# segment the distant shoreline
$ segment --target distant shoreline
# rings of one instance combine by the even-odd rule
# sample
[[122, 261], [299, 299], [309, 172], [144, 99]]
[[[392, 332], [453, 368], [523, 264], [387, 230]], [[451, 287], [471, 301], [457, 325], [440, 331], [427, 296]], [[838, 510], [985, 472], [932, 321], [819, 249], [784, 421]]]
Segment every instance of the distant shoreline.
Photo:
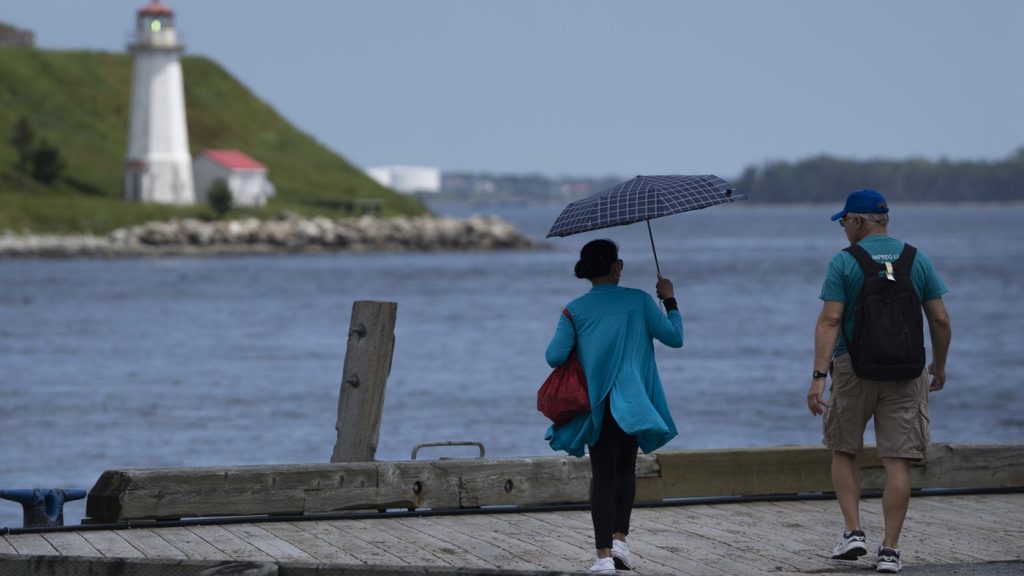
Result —
[[17, 234], [10, 232], [0, 235], [0, 258], [152, 257], [285, 254], [341, 252], [535, 249], [542, 246], [526, 236], [511, 224], [499, 218], [476, 216], [463, 219], [430, 216], [386, 218], [363, 217], [332, 220], [324, 217], [304, 218], [289, 216], [271, 220], [246, 219], [207, 222], [194, 219], [179, 219], [155, 222], [115, 230], [106, 235]]

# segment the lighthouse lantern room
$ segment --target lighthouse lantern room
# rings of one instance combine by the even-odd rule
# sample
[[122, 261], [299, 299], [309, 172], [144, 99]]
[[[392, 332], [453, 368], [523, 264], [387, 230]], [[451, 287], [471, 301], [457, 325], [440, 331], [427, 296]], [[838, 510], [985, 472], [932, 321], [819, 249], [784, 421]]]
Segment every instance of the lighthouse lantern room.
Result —
[[185, 107], [183, 79], [180, 57], [184, 47], [178, 40], [175, 28], [173, 11], [158, 0], [153, 0], [138, 11], [134, 40], [128, 47], [133, 56], [132, 102], [124, 180], [125, 199], [133, 201], [184, 205], [196, 203], [189, 146]]

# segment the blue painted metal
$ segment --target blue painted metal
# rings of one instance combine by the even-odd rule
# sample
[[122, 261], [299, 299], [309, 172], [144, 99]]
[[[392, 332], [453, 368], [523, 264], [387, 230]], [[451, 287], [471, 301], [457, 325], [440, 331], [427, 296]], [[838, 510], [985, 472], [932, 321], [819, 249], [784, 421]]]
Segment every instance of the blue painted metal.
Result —
[[86, 490], [80, 489], [40, 489], [10, 489], [0, 490], [0, 498], [21, 503], [23, 510], [23, 523], [26, 528], [63, 526], [63, 506], [66, 502], [85, 498], [87, 494]]

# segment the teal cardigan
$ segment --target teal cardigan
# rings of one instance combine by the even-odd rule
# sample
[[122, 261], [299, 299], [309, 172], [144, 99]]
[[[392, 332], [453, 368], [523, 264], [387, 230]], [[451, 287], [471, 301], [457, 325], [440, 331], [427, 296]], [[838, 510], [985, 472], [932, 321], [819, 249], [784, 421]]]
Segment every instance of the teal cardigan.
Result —
[[674, 349], [683, 346], [683, 324], [679, 310], [669, 311], [666, 316], [646, 292], [609, 284], [600, 284], [567, 305], [575, 323], [575, 328], [564, 315], [560, 315], [558, 326], [546, 352], [546, 361], [553, 367], [564, 364], [574, 344], [578, 344], [578, 357], [587, 378], [591, 410], [560, 426], [551, 426], [545, 436], [553, 450], [563, 450], [577, 457], [584, 455], [584, 446], [593, 446], [599, 438], [606, 403], [610, 399], [613, 418], [627, 434], [637, 437], [640, 448], [646, 453], [663, 446], [678, 433], [669, 411], [654, 358], [653, 338]]

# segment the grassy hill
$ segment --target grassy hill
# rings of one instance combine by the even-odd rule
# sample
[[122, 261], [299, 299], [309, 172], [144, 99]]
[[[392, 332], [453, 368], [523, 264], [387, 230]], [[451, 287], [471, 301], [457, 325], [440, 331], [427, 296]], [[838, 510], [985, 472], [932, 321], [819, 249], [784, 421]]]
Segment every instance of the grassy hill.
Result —
[[[0, 48], [0, 229], [64, 232], [89, 231], [100, 233], [128, 224], [177, 216], [212, 216], [212, 210], [203, 206], [181, 208], [123, 202], [121, 184], [127, 140], [132, 64], [130, 55], [96, 52], [48, 51], [23, 48]], [[419, 201], [380, 186], [347, 161], [297, 129], [212, 60], [195, 56], [182, 58], [191, 151], [194, 155], [207, 148], [238, 148], [264, 163], [278, 192], [267, 207], [253, 213], [267, 217], [287, 210], [302, 214], [347, 215], [347, 204], [356, 199], [380, 199], [384, 215], [415, 214], [427, 212]], [[18, 155], [11, 141], [14, 124], [24, 115], [35, 129], [37, 140], [46, 140], [58, 148], [67, 165], [59, 180], [46, 187], [16, 168]]]

